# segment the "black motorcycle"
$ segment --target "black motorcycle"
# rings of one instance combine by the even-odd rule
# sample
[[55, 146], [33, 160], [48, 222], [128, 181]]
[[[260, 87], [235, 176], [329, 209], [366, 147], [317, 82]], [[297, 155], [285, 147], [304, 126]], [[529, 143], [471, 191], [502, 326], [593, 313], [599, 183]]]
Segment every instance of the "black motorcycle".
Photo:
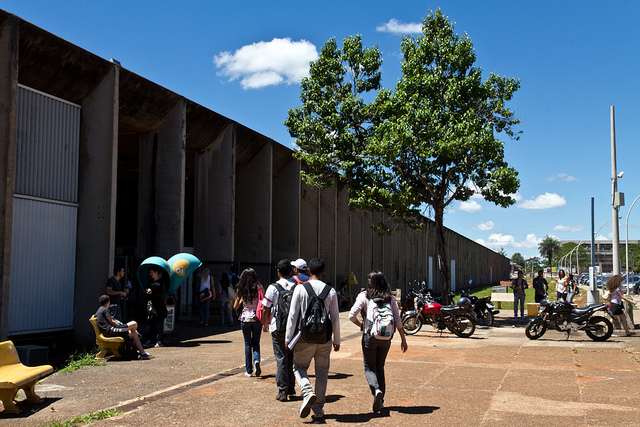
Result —
[[592, 315], [598, 311], [607, 311], [608, 305], [601, 303], [594, 303], [582, 308], [575, 308], [570, 304], [564, 301], [548, 301], [546, 297], [540, 302], [540, 307], [538, 316], [529, 322], [525, 329], [525, 333], [528, 338], [534, 340], [539, 338], [544, 335], [549, 325], [558, 331], [567, 333], [567, 340], [572, 330], [583, 330], [593, 341], [605, 341], [610, 338], [613, 332], [613, 324], [605, 317]]
[[469, 299], [473, 308], [472, 314], [478, 322], [482, 322], [485, 326], [493, 326], [495, 321], [494, 316], [500, 313], [500, 311], [496, 309], [494, 304], [490, 302], [491, 300], [491, 296], [487, 296], [480, 298], [474, 295], [469, 295], [469, 291], [463, 289], [461, 292], [461, 296]]

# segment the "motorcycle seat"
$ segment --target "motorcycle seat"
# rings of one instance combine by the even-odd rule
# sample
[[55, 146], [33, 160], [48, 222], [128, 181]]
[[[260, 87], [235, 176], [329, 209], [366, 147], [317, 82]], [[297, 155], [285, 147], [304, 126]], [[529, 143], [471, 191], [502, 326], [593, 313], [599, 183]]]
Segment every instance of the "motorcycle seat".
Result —
[[443, 306], [441, 310], [443, 312], [453, 312], [461, 309], [456, 305], [446, 305], [448, 306]]
[[579, 308], [574, 308], [572, 309], [572, 313], [579, 315], [581, 315], [591, 311], [593, 311], [598, 308], [604, 308], [605, 306], [604, 304], [600, 303], [594, 303], [587, 306]]

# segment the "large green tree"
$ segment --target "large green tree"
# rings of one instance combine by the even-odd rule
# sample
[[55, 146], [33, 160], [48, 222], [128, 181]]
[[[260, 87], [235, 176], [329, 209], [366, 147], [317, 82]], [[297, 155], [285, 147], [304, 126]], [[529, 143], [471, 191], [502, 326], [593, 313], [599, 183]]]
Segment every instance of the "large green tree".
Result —
[[521, 253], [517, 252], [516, 252], [512, 255], [511, 260], [511, 262], [518, 265], [523, 268], [525, 267], [525, 260]]
[[402, 76], [393, 91], [380, 88], [380, 54], [377, 48], [364, 48], [360, 36], [347, 37], [341, 51], [333, 39], [324, 45], [319, 59], [311, 64], [309, 78], [303, 79], [301, 86], [302, 107], [290, 110], [286, 125], [299, 148], [295, 155], [308, 165], [303, 177], [308, 184], [320, 186], [331, 185], [336, 177], [349, 185], [349, 203], [352, 208], [385, 212], [386, 222], [377, 225], [387, 230], [403, 222], [415, 227], [424, 226], [423, 213], [431, 213], [434, 219], [439, 271], [443, 294], [448, 297], [450, 274], [444, 235], [444, 212], [453, 201], [467, 201], [475, 192], [499, 206], [506, 207], [516, 202], [509, 196], [517, 191], [519, 184], [517, 173], [504, 159], [504, 143], [497, 138], [500, 133], [518, 139], [513, 127], [519, 122], [505, 105], [519, 87], [519, 81], [490, 74], [486, 80], [482, 80], [482, 70], [474, 66], [476, 55], [469, 37], [456, 34], [452, 22], [438, 10], [427, 15], [423, 22], [422, 35], [402, 39]]
[[548, 261], [548, 266], [551, 267], [552, 263], [553, 255], [560, 250], [560, 242], [552, 236], [546, 235], [538, 245], [539, 252], [542, 257], [546, 257]]

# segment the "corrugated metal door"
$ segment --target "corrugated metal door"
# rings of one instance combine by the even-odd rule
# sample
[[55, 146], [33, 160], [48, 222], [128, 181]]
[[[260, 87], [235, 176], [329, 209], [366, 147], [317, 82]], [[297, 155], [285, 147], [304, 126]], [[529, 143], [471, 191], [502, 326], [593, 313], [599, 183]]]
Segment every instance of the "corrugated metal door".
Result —
[[12, 335], [69, 329], [73, 328], [77, 217], [78, 160], [80, 117], [79, 106], [20, 85], [18, 95], [17, 132], [11, 271], [8, 334]]

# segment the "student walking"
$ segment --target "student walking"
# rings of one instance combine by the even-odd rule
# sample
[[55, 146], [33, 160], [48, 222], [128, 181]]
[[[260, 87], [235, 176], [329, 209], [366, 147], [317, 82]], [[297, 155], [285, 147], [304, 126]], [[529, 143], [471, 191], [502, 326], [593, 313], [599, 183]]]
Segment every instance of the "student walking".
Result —
[[[397, 303], [383, 274], [378, 271], [372, 271], [368, 276], [368, 289], [359, 294], [349, 314], [349, 319], [361, 329], [363, 333], [361, 342], [363, 355], [365, 376], [374, 399], [373, 404], [373, 412], [377, 414], [383, 407], [383, 402], [386, 389], [386, 383], [384, 371], [386, 358], [390, 348], [393, 335], [393, 329], [397, 329], [401, 338], [401, 349], [404, 353], [407, 349], [407, 344]], [[362, 312], [363, 323], [356, 317]], [[384, 325], [385, 334], [380, 326]]]
[[293, 353], [285, 345], [286, 324], [289, 315], [291, 299], [296, 283], [289, 280], [293, 272], [293, 268], [289, 259], [284, 259], [279, 261], [276, 267], [276, 271], [279, 279], [268, 287], [263, 301], [264, 309], [263, 317], [264, 327], [263, 331], [271, 334], [274, 356], [276, 360], [276, 383], [278, 390], [276, 400], [283, 402], [288, 401], [288, 396], [295, 395], [295, 377], [293, 371]]
[[[308, 282], [296, 286], [292, 296], [290, 310], [286, 329], [285, 344], [288, 348], [293, 349], [294, 373], [303, 397], [303, 402], [299, 412], [300, 418], [306, 418], [313, 409], [313, 419], [317, 422], [323, 422], [325, 398], [330, 362], [330, 356], [332, 345], [335, 352], [340, 350], [340, 329], [338, 304], [335, 290], [321, 280], [325, 272], [325, 262], [319, 258], [313, 258], [308, 265], [311, 276]], [[307, 371], [313, 358], [315, 363], [315, 391], [310, 382]], [[322, 320], [320, 324], [309, 320], [318, 321]]]
[[241, 275], [237, 287], [237, 297], [234, 304], [234, 309], [238, 309], [240, 305], [244, 305], [240, 316], [241, 328], [243, 334], [245, 345], [245, 365], [246, 369], [245, 376], [250, 378], [254, 373], [256, 377], [261, 375], [260, 358], [260, 338], [262, 329], [262, 325], [259, 321], [256, 312], [259, 300], [263, 298], [262, 291], [262, 287], [255, 271], [251, 268], [246, 268]]

